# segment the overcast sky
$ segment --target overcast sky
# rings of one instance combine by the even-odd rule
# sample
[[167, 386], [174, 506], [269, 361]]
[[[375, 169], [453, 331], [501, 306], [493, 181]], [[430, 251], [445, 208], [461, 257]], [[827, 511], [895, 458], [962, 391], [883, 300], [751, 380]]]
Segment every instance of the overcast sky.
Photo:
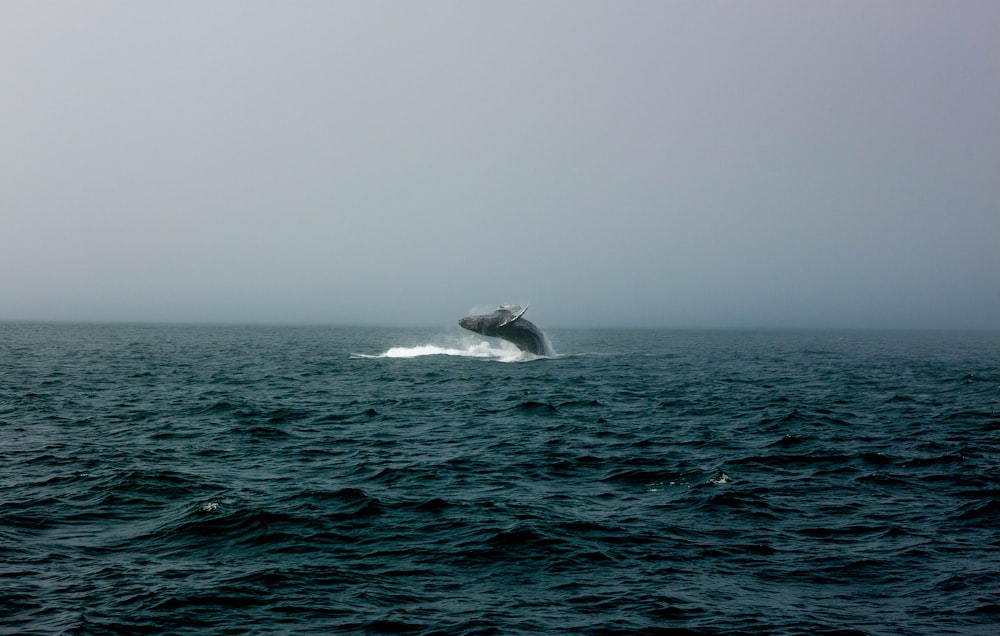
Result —
[[1000, 328], [1000, 1], [858, 1], [762, 2], [412, 1], [1, 1], [0, 6], [0, 319], [451, 325], [471, 308], [510, 302], [531, 303], [530, 319], [550, 326]]

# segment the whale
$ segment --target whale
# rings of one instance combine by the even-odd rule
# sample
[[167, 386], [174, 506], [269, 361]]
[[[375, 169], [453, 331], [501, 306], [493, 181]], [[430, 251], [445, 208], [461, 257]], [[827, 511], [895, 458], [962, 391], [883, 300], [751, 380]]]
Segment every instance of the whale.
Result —
[[546, 336], [537, 326], [523, 317], [528, 307], [522, 308], [518, 305], [509, 304], [498, 307], [493, 313], [467, 316], [459, 319], [459, 325], [466, 329], [487, 337], [495, 337], [510, 342], [523, 351], [542, 356], [552, 356], [553, 352]]

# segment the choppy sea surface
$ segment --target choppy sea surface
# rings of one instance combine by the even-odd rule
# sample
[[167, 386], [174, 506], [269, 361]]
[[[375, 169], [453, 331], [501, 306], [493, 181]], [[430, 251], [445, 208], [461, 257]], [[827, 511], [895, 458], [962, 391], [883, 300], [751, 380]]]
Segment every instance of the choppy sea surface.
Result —
[[1000, 336], [997, 332], [751, 331], [548, 331], [558, 355], [540, 359], [449, 329], [42, 324], [0, 323], [0, 632], [13, 634], [244, 633], [582, 634], [681, 633], [996, 634], [1000, 621]]

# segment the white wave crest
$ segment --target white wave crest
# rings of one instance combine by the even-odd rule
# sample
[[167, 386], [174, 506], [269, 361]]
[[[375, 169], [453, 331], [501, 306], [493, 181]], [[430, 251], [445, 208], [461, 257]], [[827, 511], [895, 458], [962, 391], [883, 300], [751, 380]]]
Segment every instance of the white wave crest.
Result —
[[524, 352], [511, 345], [504, 343], [496, 345], [488, 341], [476, 340], [467, 340], [452, 346], [444, 346], [433, 344], [427, 344], [412, 346], [402, 346], [392, 347], [383, 353], [375, 355], [356, 354], [351, 357], [372, 359], [387, 358], [413, 358], [425, 356], [440, 355], [490, 359], [506, 362], [512, 362], [533, 360], [539, 357], [530, 353]]

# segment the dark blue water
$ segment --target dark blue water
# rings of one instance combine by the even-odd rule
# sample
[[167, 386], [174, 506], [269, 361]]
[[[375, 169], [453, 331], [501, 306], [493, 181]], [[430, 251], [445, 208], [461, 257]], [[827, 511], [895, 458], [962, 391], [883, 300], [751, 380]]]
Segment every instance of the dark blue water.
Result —
[[551, 331], [556, 359], [531, 359], [451, 330], [0, 324], [0, 631], [7, 633], [332, 633], [500, 634], [737, 633], [993, 634], [1000, 617], [1000, 333], [596, 331]]

